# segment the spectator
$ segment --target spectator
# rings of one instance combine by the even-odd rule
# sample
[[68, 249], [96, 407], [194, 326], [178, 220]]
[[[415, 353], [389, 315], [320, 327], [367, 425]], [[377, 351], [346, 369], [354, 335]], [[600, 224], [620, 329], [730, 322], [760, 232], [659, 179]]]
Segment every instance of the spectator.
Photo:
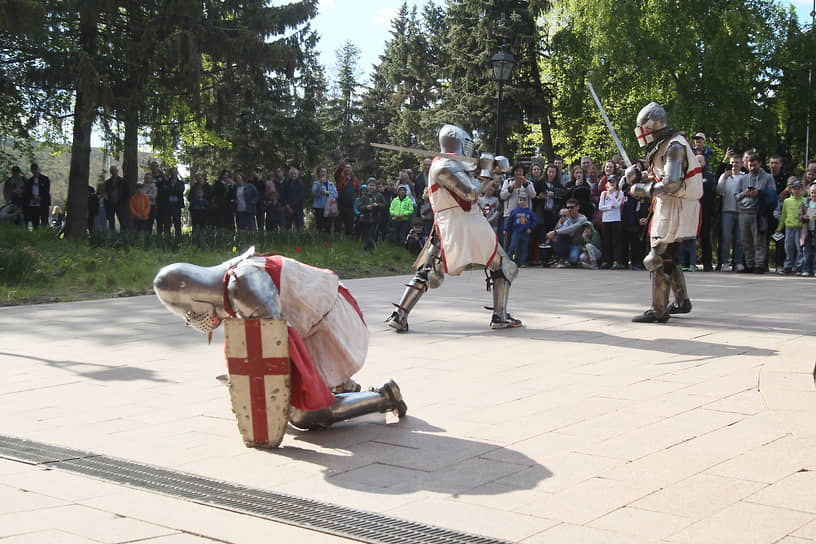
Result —
[[161, 232], [161, 221], [157, 221], [158, 200], [159, 190], [152, 177], [152, 174], [144, 176], [142, 185], [144, 193], [150, 201], [150, 214], [148, 220], [147, 232], [152, 232], [154, 223], [157, 223], [157, 232]]
[[549, 198], [550, 190], [549, 186], [545, 178], [545, 171], [541, 163], [535, 162], [530, 166], [530, 176], [529, 180], [533, 186], [535, 195], [529, 204], [536, 217], [536, 226], [530, 237], [528, 253], [532, 265], [541, 265], [541, 260], [539, 250], [539, 246], [542, 241], [542, 233], [548, 232], [554, 223], [554, 217], [553, 200]]
[[556, 255], [560, 259], [556, 268], [565, 268], [578, 265], [584, 242], [582, 228], [587, 219], [580, 211], [579, 204], [575, 198], [569, 198], [566, 207], [567, 215], [562, 214], [554, 229], [547, 233], [547, 238], [553, 243]]
[[[150, 201], [145, 193], [143, 184], [137, 184], [137, 190], [135, 195], [130, 199], [129, 208], [130, 216], [133, 220], [137, 232], [143, 232], [148, 233], [148, 224], [150, 213]], [[152, 175], [146, 172], [145, 177]]]
[[363, 241], [363, 248], [365, 252], [373, 249], [374, 245], [373, 237], [371, 235], [371, 227], [373, 223], [373, 209], [376, 206], [368, 190], [367, 184], [362, 184], [360, 191], [360, 195], [355, 201], [355, 212], [358, 218], [358, 223], [361, 237]]
[[593, 218], [594, 208], [591, 199], [591, 188], [586, 180], [585, 176], [586, 172], [581, 167], [577, 166], [572, 169], [572, 177], [566, 188], [567, 190], [568, 198], [573, 198], [579, 202], [580, 210], [580, 214], [589, 219]]
[[[618, 186], [618, 177], [613, 172], [603, 177], [606, 181], [606, 188], [599, 196], [599, 209], [602, 213], [603, 231], [601, 268], [623, 269], [622, 246], [622, 233], [621, 212], [624, 202], [624, 195]], [[606, 165], [612, 165], [609, 171], [614, 172], [614, 165], [609, 160]]]
[[413, 255], [418, 256], [426, 243], [427, 239], [423, 232], [423, 227], [421, 219], [414, 217], [411, 221], [411, 227], [406, 236], [405, 243], [404, 242], [405, 247]]
[[376, 239], [382, 240], [386, 240], [391, 233], [391, 220], [389, 211], [391, 202], [394, 200], [395, 194], [391, 187], [386, 184], [384, 178], [378, 178], [376, 182], [379, 192], [381, 193], [386, 204], [386, 208], [382, 214], [382, 218]]
[[629, 263], [630, 270], [646, 270], [642, 263], [644, 243], [649, 212], [648, 200], [641, 200], [625, 192], [625, 198], [621, 213], [621, 217], [623, 240], [623, 260], [621, 264]]
[[693, 138], [694, 142], [693, 149], [695, 153], [703, 156], [707, 163], [711, 158], [713, 154], [713, 150], [706, 145], [706, 135], [702, 132], [697, 132]]
[[207, 227], [207, 219], [208, 201], [205, 196], [204, 188], [202, 184], [197, 182], [192, 187], [188, 196], [189, 204], [189, 216], [193, 232], [196, 233]]
[[209, 200], [208, 220], [208, 224], [213, 227], [230, 231], [234, 231], [234, 220], [232, 207], [227, 195], [232, 183], [231, 175], [230, 171], [225, 169], [221, 173], [218, 180], [214, 184]]
[[108, 231], [108, 221], [106, 208], [108, 204], [106, 195], [105, 182], [99, 182], [95, 191], [97, 212], [94, 218], [93, 225], [93, 231], [101, 232]]
[[50, 190], [51, 184], [49, 178], [41, 173], [39, 167], [36, 163], [32, 163], [30, 168], [32, 176], [24, 185], [24, 195], [23, 193], [24, 206], [23, 210], [25, 223], [36, 229], [39, 225], [47, 226], [49, 213], [51, 204], [51, 197]]
[[590, 156], [585, 156], [581, 158], [579, 163], [583, 174], [585, 179], [588, 179], [590, 167], [594, 164]]
[[130, 189], [126, 180], [119, 175], [119, 168], [115, 165], [110, 166], [110, 175], [112, 176], [105, 181], [106, 209], [109, 231], [116, 231], [116, 220], [118, 219], [120, 231], [127, 230], [129, 220], [128, 211], [130, 200]]
[[582, 267], [595, 270], [599, 269], [598, 261], [601, 257], [601, 250], [599, 247], [602, 243], [601, 236], [595, 228], [591, 221], [586, 221], [581, 228], [583, 244], [583, 248], [579, 258], [580, 263]]
[[422, 164], [422, 171], [417, 174], [413, 181], [414, 189], [416, 192], [417, 202], [417, 206], [420, 210], [425, 201], [423, 197], [425, 191], [428, 187], [429, 180], [428, 175], [432, 162], [432, 158], [424, 158]]
[[767, 192], [774, 194], [771, 200], [775, 203], [777, 199], [774, 180], [770, 175], [761, 168], [761, 162], [757, 153], [749, 153], [748, 158], [748, 166], [749, 172], [741, 177], [737, 187], [736, 199], [738, 203], [738, 214], [743, 246], [743, 251], [747, 269], [751, 270], [758, 274], [766, 272], [768, 218], [763, 213], [763, 202], [768, 202]]
[[[783, 161], [782, 157], [778, 155], [773, 155], [769, 161], [769, 172], [774, 179], [778, 198], [777, 208], [770, 219], [770, 228], [775, 231], [779, 226], [779, 220], [784, 200], [790, 196], [788, 178], [782, 171]], [[778, 242], [775, 245], [775, 255], [776, 271], [778, 274], [783, 272], [783, 268], [782, 264], [786, 257], [786, 245]]]
[[369, 249], [373, 249], [379, 228], [387, 214], [388, 207], [384, 198], [379, 189], [376, 179], [372, 177], [368, 181], [368, 187], [370, 195], [370, 199], [368, 208], [371, 218], [370, 222], [366, 231], [364, 231], [364, 249], [367, 244]]
[[413, 214], [413, 203], [407, 196], [407, 191], [405, 187], [400, 187], [397, 192], [397, 196], [392, 201], [390, 205], [390, 216], [392, 221], [393, 233], [393, 244], [401, 246], [404, 244], [410, 225], [410, 220]]
[[285, 208], [285, 215], [289, 218], [288, 223], [289, 228], [299, 232], [303, 230], [304, 226], [304, 210], [303, 210], [305, 195], [305, 184], [299, 177], [299, 170], [292, 166], [289, 170], [287, 197]]
[[[502, 185], [500, 193], [500, 197], [503, 202], [503, 214], [502, 225], [506, 224], [507, 220], [514, 209], [518, 207], [519, 196], [524, 195], [528, 198], [529, 203], [536, 194], [535, 189], [532, 183], [528, 181], [525, 175], [525, 168], [523, 164], [518, 163], [513, 166], [511, 173], [511, 177], [505, 180]], [[504, 245], [505, 249], [509, 249], [511, 241], [510, 237], [504, 237]], [[506, 229], [502, 229], [503, 234]]]
[[703, 196], [700, 200], [701, 208], [701, 219], [699, 237], [701, 244], [701, 258], [703, 266], [703, 270], [707, 272], [713, 271], [712, 252], [711, 229], [714, 213], [714, 202], [717, 184], [714, 174], [703, 155], [697, 153], [696, 157], [702, 169], [703, 183]]
[[263, 176], [263, 170], [260, 166], [254, 167], [252, 178], [247, 182], [254, 187], [259, 197], [257, 201], [255, 212], [255, 218], [257, 230], [259, 232], [263, 232], [265, 227], [265, 211], [266, 209], [263, 196], [265, 195], [266, 185]]
[[803, 183], [792, 176], [788, 182], [788, 189], [791, 195], [784, 200], [778, 226], [775, 232], [779, 234], [784, 228], [785, 250], [786, 256], [782, 273], [789, 274], [793, 272], [801, 273], [803, 257], [800, 242], [802, 230], [802, 223], [800, 216], [804, 201], [803, 195]]
[[99, 212], [100, 200], [93, 186], [89, 185], [88, 190], [87, 212], [86, 219], [86, 226], [89, 233], [93, 233], [95, 226], [95, 220]]
[[570, 179], [570, 174], [569, 169], [566, 168], [562, 157], [555, 156], [553, 163], [558, 169], [560, 173], [561, 177], [561, 186], [565, 186], [569, 183]]
[[229, 193], [229, 199], [235, 212], [235, 221], [237, 229], [253, 232], [255, 228], [255, 212], [259, 198], [259, 195], [254, 185], [246, 183], [241, 172], [236, 172], [234, 179], [234, 184]]
[[[49, 226], [53, 229], [61, 231], [64, 223], [65, 215], [60, 206], [54, 206], [52, 210], [50, 215]], [[89, 190], [93, 188], [89, 186]]]
[[804, 200], [800, 211], [799, 218], [803, 225], [800, 237], [800, 243], [803, 247], [803, 251], [802, 276], [810, 276], [814, 275], [814, 245], [816, 242], [816, 182], [808, 187], [809, 196]]
[[417, 203], [417, 197], [410, 174], [410, 170], [404, 169], [399, 172], [399, 177], [396, 183], [396, 187], [397, 191], [400, 187], [405, 187], [407, 191], [407, 195], [411, 200], [414, 206], [414, 210], [417, 211], [418, 210]]
[[349, 158], [345, 161], [339, 164], [334, 173], [335, 184], [337, 188], [338, 196], [339, 220], [345, 234], [350, 236], [353, 232], [354, 222], [355, 217], [354, 212], [354, 200], [359, 196], [360, 188], [360, 182], [353, 174], [353, 167]]
[[[742, 177], [741, 170], [742, 161], [737, 153], [730, 157], [730, 167], [720, 177], [717, 184], [716, 191], [722, 197], [721, 216], [721, 231], [719, 264], [722, 272], [728, 272], [732, 270], [742, 273], [745, 269], [743, 262], [743, 249], [741, 231], [739, 227], [739, 221], [738, 204], [736, 199], [739, 183]], [[734, 245], [733, 256], [733, 268], [729, 264], [732, 240]]]
[[18, 166], [13, 166], [11, 170], [11, 175], [5, 182], [3, 188], [3, 196], [6, 204], [13, 206], [14, 210], [12, 213], [15, 215], [13, 222], [18, 225], [23, 221], [24, 199], [24, 192], [25, 180], [22, 175], [21, 170]]
[[159, 184], [159, 196], [156, 198], [159, 205], [158, 215], [160, 219], [159, 223], [162, 225], [162, 232], [166, 234], [170, 234], [170, 226], [172, 225], [176, 236], [182, 235], [181, 216], [181, 212], [184, 201], [184, 183], [179, 179], [177, 168], [171, 167], [168, 172], [168, 176], [164, 180], [164, 182]]
[[328, 179], [327, 167], [319, 166], [316, 171], [317, 177], [312, 186], [313, 204], [313, 210], [318, 232], [329, 233], [332, 229], [332, 225], [339, 213], [338, 204], [338, 190], [334, 183]]
[[270, 173], [267, 177], [264, 186], [264, 190], [262, 200], [264, 209], [265, 225], [265, 230], [268, 232], [277, 231], [283, 224], [283, 210], [279, 200], [280, 194], [274, 173]]
[[536, 226], [536, 218], [534, 213], [528, 206], [528, 198], [526, 194], [520, 194], [518, 198], [518, 206], [511, 211], [504, 224], [504, 234], [506, 238], [510, 233], [510, 246], [507, 254], [521, 267], [526, 267], [528, 250], [531, 235]]

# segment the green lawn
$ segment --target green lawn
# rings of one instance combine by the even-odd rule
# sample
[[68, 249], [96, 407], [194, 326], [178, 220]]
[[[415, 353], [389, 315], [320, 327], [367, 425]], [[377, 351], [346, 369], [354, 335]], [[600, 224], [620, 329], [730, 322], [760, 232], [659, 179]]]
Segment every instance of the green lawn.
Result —
[[257, 251], [281, 254], [315, 266], [332, 269], [342, 278], [350, 278], [411, 273], [414, 257], [406, 250], [381, 241], [373, 251], [364, 252], [359, 240], [333, 235], [324, 235], [311, 232], [262, 234], [243, 233], [226, 235], [216, 231], [209, 231], [199, 236], [185, 235], [179, 239], [155, 235], [146, 237], [131, 233], [97, 236], [81, 241], [58, 239], [54, 230], [44, 229], [33, 231], [13, 226], [0, 226], [0, 305], [77, 300], [81, 299], [136, 295], [150, 293], [152, 280], [159, 268], [172, 262], [188, 262], [204, 266], [218, 264], [255, 244]]

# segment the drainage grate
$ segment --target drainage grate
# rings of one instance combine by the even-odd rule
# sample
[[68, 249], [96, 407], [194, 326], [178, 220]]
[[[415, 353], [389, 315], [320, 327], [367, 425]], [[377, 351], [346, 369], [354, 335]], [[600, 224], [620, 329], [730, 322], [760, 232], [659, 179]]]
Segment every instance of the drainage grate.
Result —
[[0, 435], [0, 457], [30, 464], [40, 464], [113, 482], [160, 493], [202, 504], [250, 515], [307, 529], [374, 544], [501, 544], [507, 541], [480, 536], [294, 496], [239, 485], [83, 451]]

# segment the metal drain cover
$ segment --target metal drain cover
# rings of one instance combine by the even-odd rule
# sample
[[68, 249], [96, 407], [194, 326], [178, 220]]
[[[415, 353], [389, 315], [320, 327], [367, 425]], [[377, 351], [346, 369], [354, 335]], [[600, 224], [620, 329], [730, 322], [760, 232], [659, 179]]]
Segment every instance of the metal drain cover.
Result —
[[155, 492], [201, 504], [241, 513], [298, 527], [374, 544], [507, 544], [507, 541], [480, 536], [323, 502], [230, 483], [111, 457], [8, 436], [0, 435], [0, 457], [29, 464], [42, 465]]

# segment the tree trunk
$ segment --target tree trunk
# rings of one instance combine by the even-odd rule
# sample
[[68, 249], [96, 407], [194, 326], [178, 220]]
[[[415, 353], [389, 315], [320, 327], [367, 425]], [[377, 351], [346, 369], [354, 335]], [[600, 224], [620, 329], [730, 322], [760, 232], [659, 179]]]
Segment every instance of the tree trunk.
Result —
[[542, 136], [542, 153], [546, 158], [549, 165], [554, 161], [554, 154], [551, 130], [551, 126], [549, 120], [549, 114], [545, 114], [539, 118], [539, 122]]
[[122, 166], [123, 177], [126, 179], [130, 188], [130, 194], [136, 194], [136, 186], [139, 182], [138, 175], [138, 133], [139, 129], [138, 110], [132, 103], [128, 103], [127, 109], [124, 113], [125, 134], [124, 134]]
[[87, 235], [88, 192], [90, 168], [91, 134], [96, 115], [96, 104], [98, 77], [93, 64], [96, 55], [97, 21], [100, 6], [95, 0], [83, 2], [80, 11], [80, 51], [76, 60], [77, 78], [71, 158], [66, 216], [65, 236], [71, 238], [80, 238]]

